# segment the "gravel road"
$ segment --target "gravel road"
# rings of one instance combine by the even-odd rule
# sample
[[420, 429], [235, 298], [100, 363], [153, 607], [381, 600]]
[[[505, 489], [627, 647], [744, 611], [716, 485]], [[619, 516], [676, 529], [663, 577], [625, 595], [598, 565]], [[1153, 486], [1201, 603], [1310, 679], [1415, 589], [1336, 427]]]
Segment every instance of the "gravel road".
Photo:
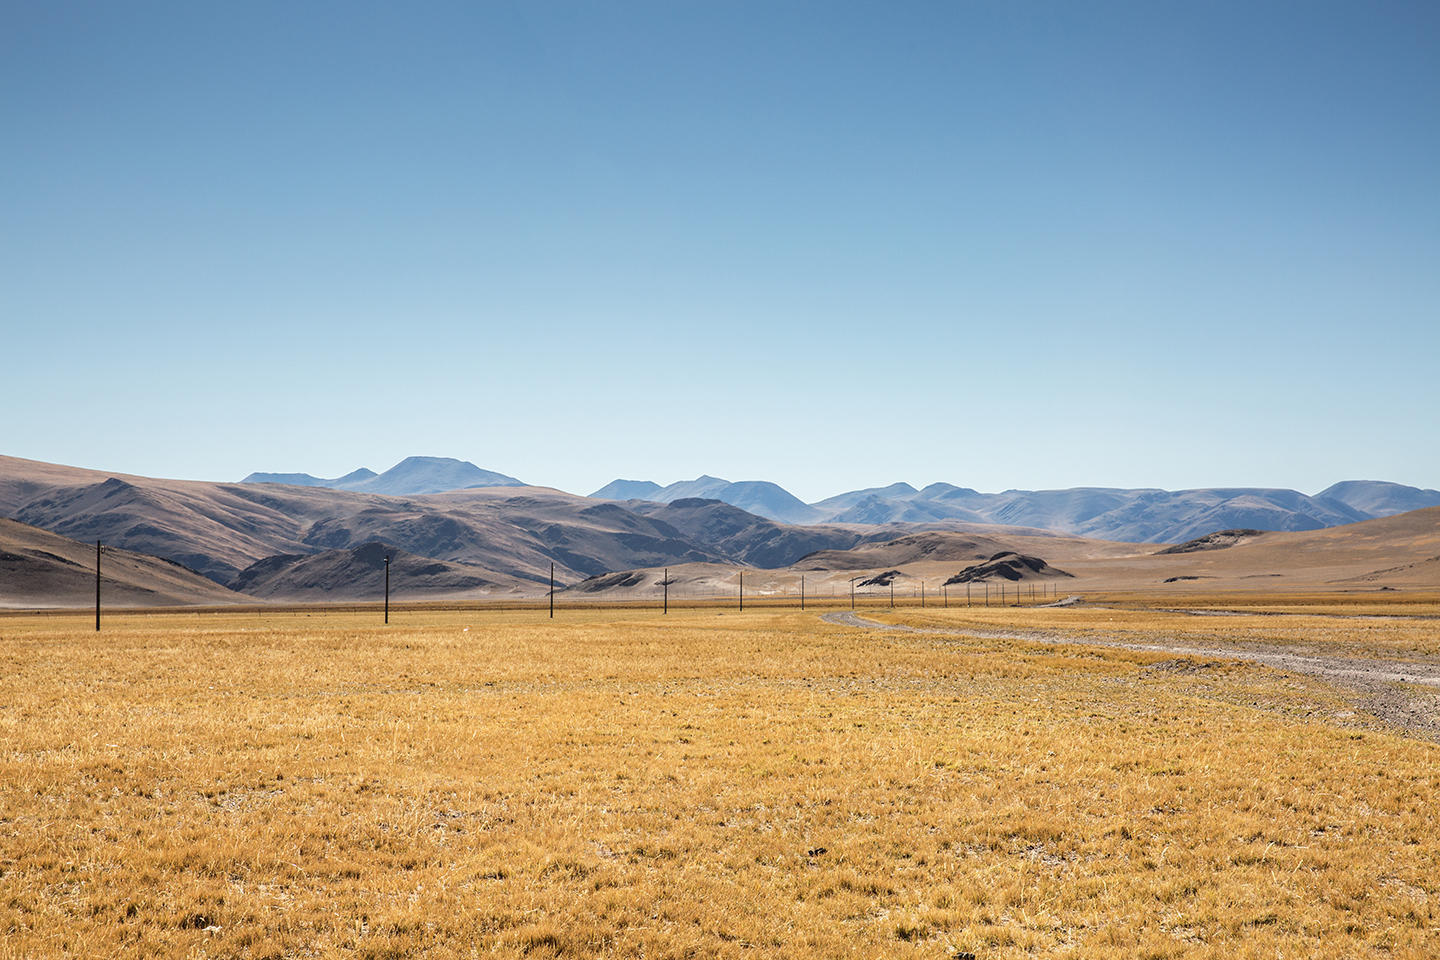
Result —
[[[1427, 739], [1440, 740], [1440, 660], [1388, 660], [1298, 653], [1272, 643], [1247, 646], [1199, 645], [1159, 640], [1146, 642], [1038, 631], [1003, 631], [893, 625], [871, 620], [849, 611], [823, 614], [823, 621], [843, 626], [900, 633], [1004, 639], [1043, 644], [1075, 644], [1186, 656], [1249, 661], [1292, 672], [1316, 676], [1361, 693], [1361, 707], [1389, 723]], [[1399, 684], [1418, 685], [1429, 690], [1415, 690]]]

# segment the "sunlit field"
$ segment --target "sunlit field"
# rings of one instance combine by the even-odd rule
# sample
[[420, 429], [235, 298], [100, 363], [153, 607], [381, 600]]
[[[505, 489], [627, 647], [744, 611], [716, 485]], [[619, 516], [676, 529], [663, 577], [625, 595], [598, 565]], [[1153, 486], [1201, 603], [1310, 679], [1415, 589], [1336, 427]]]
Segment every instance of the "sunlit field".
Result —
[[[0, 617], [0, 956], [723, 957], [1434, 957], [1440, 954], [1440, 745], [1385, 727], [1345, 689], [1261, 666], [1097, 647], [861, 629], [822, 622], [817, 610], [562, 609], [553, 621], [537, 610], [398, 610], [384, 627], [377, 610], [110, 616], [99, 635], [83, 616]], [[1132, 607], [865, 610], [902, 624], [1151, 636], [1189, 630], [1240, 642], [1328, 643], [1400, 657], [1437, 653], [1433, 601], [1396, 607], [1402, 619], [1352, 620], [1311, 604], [1303, 616], [1207, 617]]]

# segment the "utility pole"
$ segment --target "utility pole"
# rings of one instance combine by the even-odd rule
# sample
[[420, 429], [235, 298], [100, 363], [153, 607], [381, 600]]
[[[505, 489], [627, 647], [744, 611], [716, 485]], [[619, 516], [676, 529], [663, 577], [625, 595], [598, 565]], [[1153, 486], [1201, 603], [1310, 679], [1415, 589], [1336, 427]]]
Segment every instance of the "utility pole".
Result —
[[554, 597], [555, 593], [554, 574], [554, 562], [552, 561], [550, 565], [549, 609], [549, 618], [554, 619]]
[[925, 583], [922, 578], [920, 585], [920, 594], [921, 604], [922, 610], [925, 606]]
[[739, 610], [743, 612], [743, 568], [739, 575]]
[[893, 610], [894, 606], [894, 579], [892, 578], [889, 585], [890, 587], [890, 606]]
[[390, 556], [387, 554], [384, 559], [384, 571], [385, 575], [384, 594], [384, 623], [388, 625], [389, 600], [390, 584]]
[[668, 572], [668, 568], [665, 568], [663, 586], [663, 601], [662, 614], [668, 614], [668, 589], [669, 583]]
[[850, 578], [850, 602], [852, 613], [855, 609], [855, 578]]
[[803, 612], [805, 608], [805, 578], [802, 572], [800, 587], [800, 608]]
[[95, 629], [98, 633], [101, 628], [100, 617], [101, 619], [100, 606], [101, 572], [101, 542], [97, 539], [96, 546], [96, 568], [95, 591]]
[[943, 597], [943, 606], [948, 609], [948, 581], [942, 585]]

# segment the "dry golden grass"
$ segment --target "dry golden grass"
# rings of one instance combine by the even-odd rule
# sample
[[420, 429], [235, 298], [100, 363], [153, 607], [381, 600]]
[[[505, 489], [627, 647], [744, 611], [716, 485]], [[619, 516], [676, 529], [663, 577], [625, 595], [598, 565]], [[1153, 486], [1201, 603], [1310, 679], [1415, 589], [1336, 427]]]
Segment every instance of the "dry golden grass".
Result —
[[567, 956], [980, 957], [1433, 957], [1440, 953], [1440, 833], [1431, 814], [1440, 783], [1440, 746], [1345, 724], [1346, 697], [1320, 684], [1238, 664], [1194, 673], [1158, 655], [859, 630], [822, 624], [811, 612], [571, 610], [552, 623], [537, 612], [407, 611], [385, 629], [372, 612], [137, 616], [113, 618], [98, 638], [80, 617], [0, 618], [0, 956]]
[[[952, 604], [947, 608], [932, 606], [920, 610], [909, 604], [894, 615], [908, 623], [987, 630], [1016, 628], [1144, 642], [1163, 637], [1182, 642], [1232, 645], [1275, 644], [1310, 652], [1398, 659], [1440, 655], [1440, 598], [1432, 594], [1402, 594], [1389, 604], [1371, 593], [1363, 595], [1316, 594], [1276, 595], [1267, 599], [1250, 594], [1183, 598], [1126, 594], [1092, 595], [1080, 606], [1055, 608], [1025, 605], [1014, 607]], [[863, 611], [866, 616], [890, 616], [884, 607]]]

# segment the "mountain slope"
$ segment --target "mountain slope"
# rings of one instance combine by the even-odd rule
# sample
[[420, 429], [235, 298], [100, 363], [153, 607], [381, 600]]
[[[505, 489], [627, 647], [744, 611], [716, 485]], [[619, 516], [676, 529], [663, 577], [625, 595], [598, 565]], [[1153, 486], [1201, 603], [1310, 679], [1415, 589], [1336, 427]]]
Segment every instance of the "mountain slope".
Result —
[[1384, 517], [1434, 506], [1440, 506], [1440, 491], [1413, 487], [1384, 481], [1341, 481], [1316, 495], [1316, 499], [1341, 504], [1354, 511], [1370, 517]]
[[939, 561], [969, 563], [982, 560], [1010, 547], [1010, 540], [991, 536], [931, 531], [903, 536], [888, 540], [860, 545], [850, 549], [817, 551], [804, 557], [794, 564], [797, 569], [819, 571], [872, 569], [920, 562]]
[[[95, 544], [84, 543], [12, 520], [0, 519], [0, 606], [91, 606], [95, 598]], [[152, 605], [242, 603], [246, 598], [220, 586], [192, 570], [153, 556], [107, 547], [101, 559], [101, 605], [147, 606]]]
[[815, 550], [850, 547], [864, 539], [865, 531], [828, 526], [799, 526], [782, 524], [715, 499], [685, 498], [664, 504], [636, 501], [625, 504], [632, 512], [663, 522], [677, 530], [689, 540], [706, 545], [722, 558], [759, 567], [778, 567], [787, 565]]
[[651, 499], [663, 489], [660, 485], [651, 481], [643, 481], [620, 479], [616, 479], [589, 495], [592, 499], [617, 500]]
[[525, 486], [523, 482], [512, 477], [478, 467], [472, 463], [451, 458], [411, 456], [378, 476], [352, 487], [355, 491], [391, 495], [414, 495], [480, 487], [509, 486]]
[[98, 540], [180, 561], [220, 583], [229, 583], [254, 562], [280, 554], [309, 555], [380, 540], [417, 555], [470, 564], [537, 583], [547, 581], [552, 560], [566, 582], [611, 569], [686, 561], [724, 561], [730, 558], [690, 540], [665, 523], [637, 515], [620, 506], [543, 488], [488, 487], [411, 497], [391, 497], [353, 491], [265, 484], [222, 484], [122, 476], [0, 457], [0, 498], [20, 520], [83, 540]]
[[473, 565], [422, 557], [375, 541], [355, 547], [329, 551], [314, 555], [279, 555], [261, 560], [241, 572], [231, 586], [247, 595], [272, 600], [311, 601], [331, 601], [339, 599], [380, 600], [384, 598], [386, 557], [389, 556], [390, 595], [391, 601], [477, 598], [513, 591], [527, 585], [522, 581]]
[[815, 522], [820, 517], [819, 513], [778, 485], [767, 481], [742, 481], [728, 484], [718, 499], [753, 514], [786, 523], [799, 524]]
[[617, 500], [646, 500], [661, 503], [668, 503], [686, 499], [718, 500], [765, 518], [786, 523], [801, 524], [819, 522], [824, 514], [800, 500], [777, 484], [767, 481], [748, 481], [732, 482], [716, 477], [702, 475], [693, 480], [675, 482], [663, 487], [650, 481], [615, 480], [593, 493], [592, 497]]
[[730, 481], [707, 475], [701, 475], [693, 480], [672, 482], [654, 495], [653, 499], [659, 502], [672, 502], [679, 499], [700, 498], [723, 500], [722, 493], [731, 485]]

